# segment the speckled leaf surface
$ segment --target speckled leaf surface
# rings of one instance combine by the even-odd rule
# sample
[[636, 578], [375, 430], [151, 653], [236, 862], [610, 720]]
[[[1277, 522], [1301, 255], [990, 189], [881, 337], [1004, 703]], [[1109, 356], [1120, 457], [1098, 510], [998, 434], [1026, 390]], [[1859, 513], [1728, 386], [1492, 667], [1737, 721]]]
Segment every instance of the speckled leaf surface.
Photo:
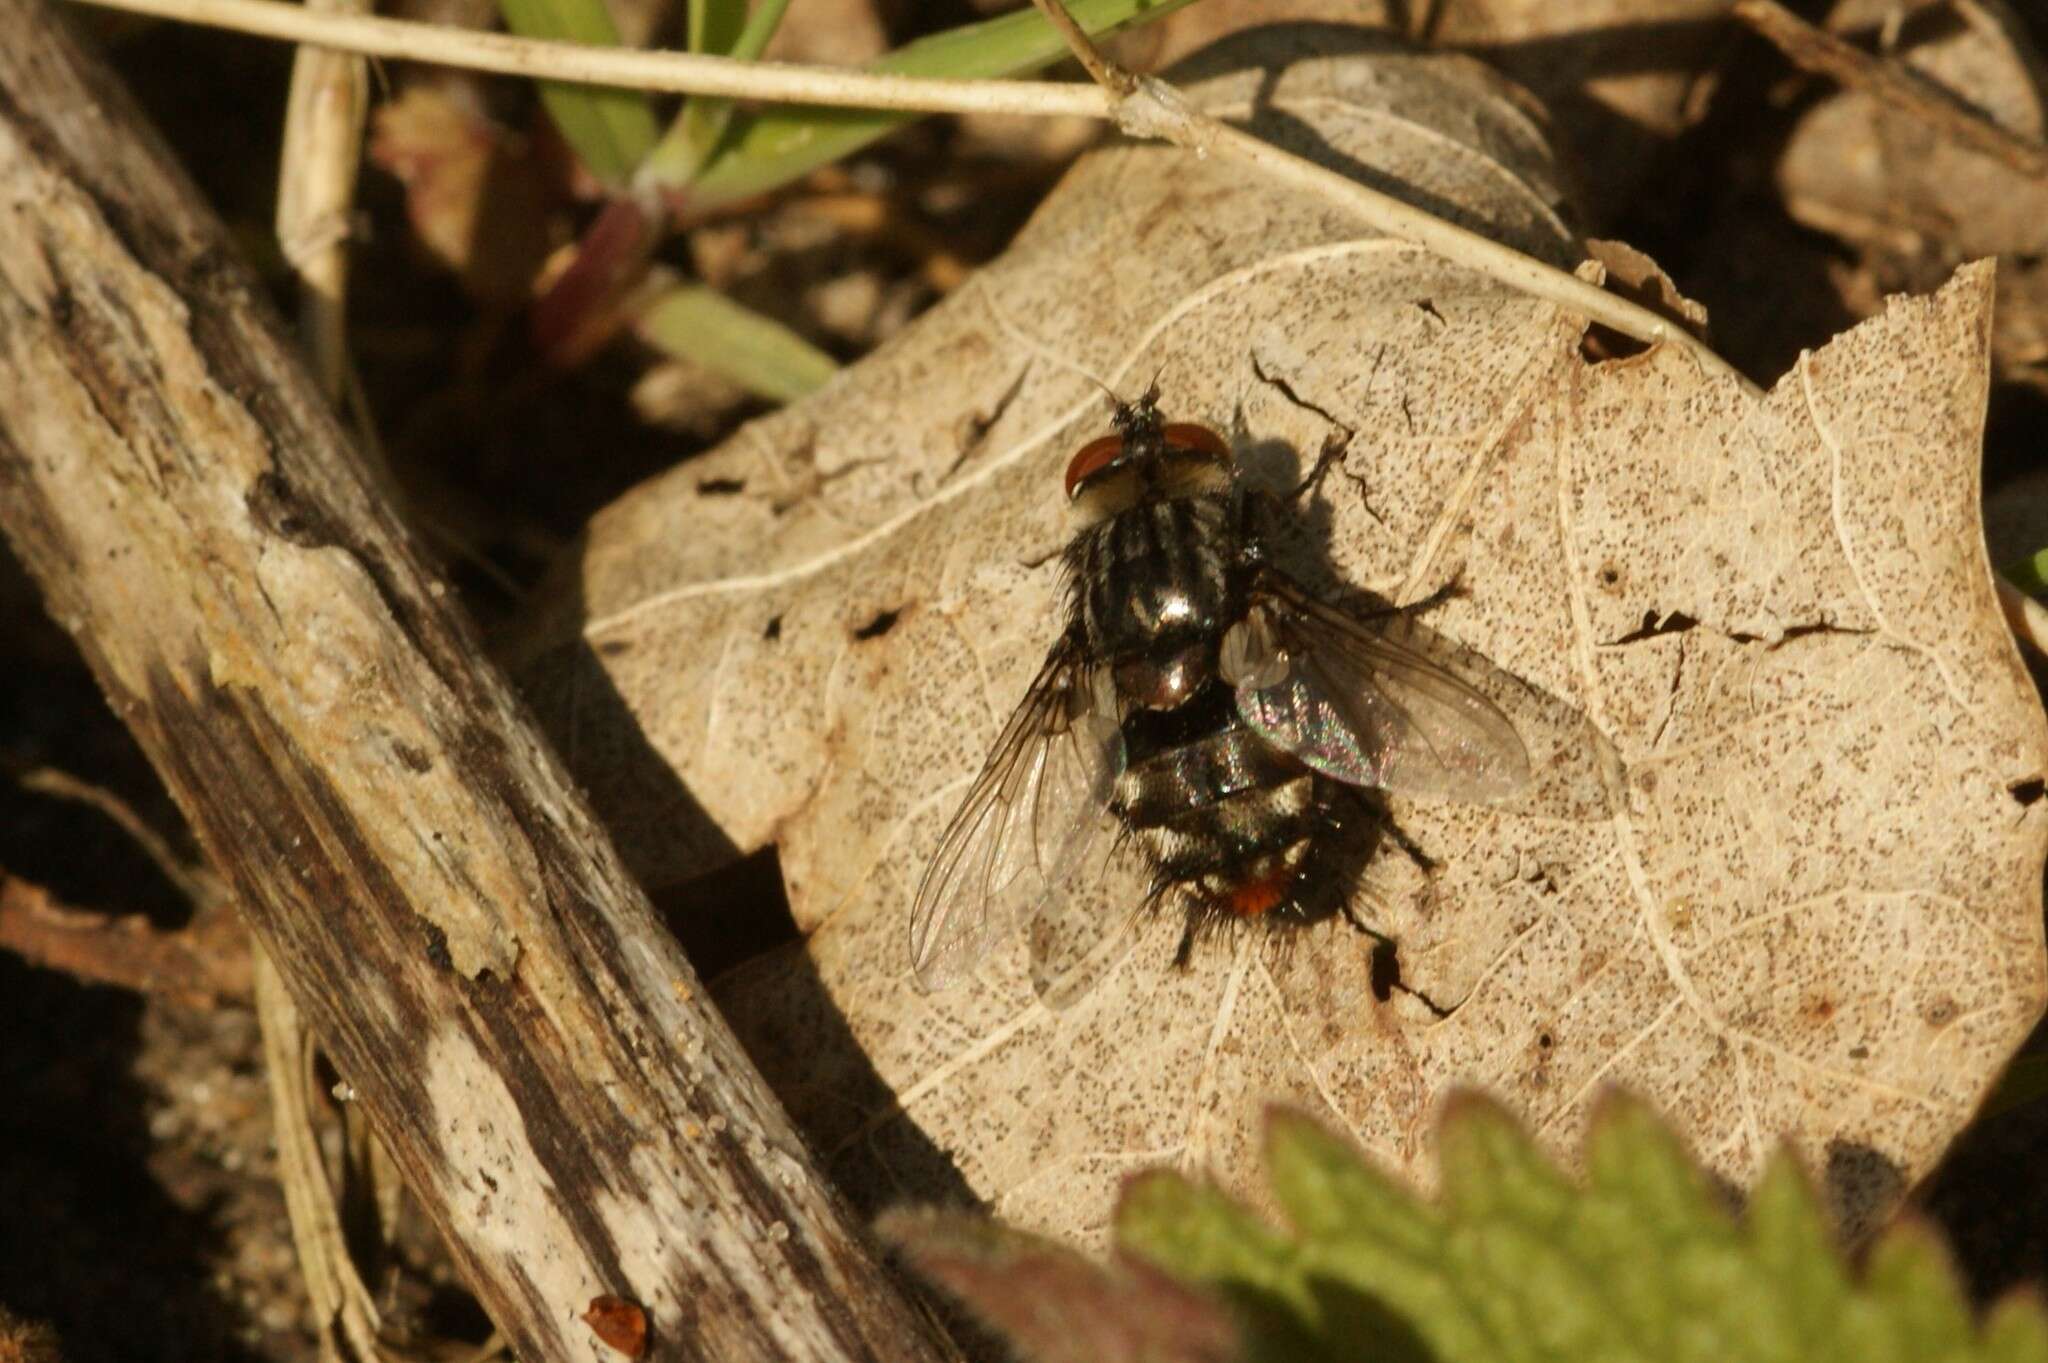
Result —
[[[726, 1010], [797, 1117], [856, 1193], [874, 1202], [971, 1190], [1012, 1223], [1087, 1238], [1101, 1234], [1121, 1175], [1161, 1161], [1208, 1169], [1252, 1197], [1256, 1114], [1273, 1098], [1316, 1110], [1416, 1179], [1436, 1102], [1455, 1083], [1491, 1088], [1558, 1151], [1571, 1151], [1603, 1085], [1644, 1093], [1721, 1175], [1746, 1180], [1782, 1134], [1804, 1148], [1853, 1226], [1866, 1223], [1930, 1166], [2042, 1008], [2041, 884], [2048, 802], [2025, 798], [2048, 762], [2042, 713], [1996, 611], [1976, 513], [1990, 274], [1972, 267], [1934, 298], [1896, 302], [1754, 398], [1665, 350], [1591, 365], [1574, 320], [1250, 182], [1237, 169], [1128, 146], [1087, 158], [1002, 259], [904, 335], [820, 392], [608, 508], [523, 644], [530, 689], [643, 874], [660, 881], [774, 839], [805, 941], [723, 981]], [[1432, 881], [1398, 856], [1368, 865], [1358, 904], [1400, 943], [1400, 988], [1375, 993], [1370, 943], [1340, 921], [1296, 933], [1286, 951], [1262, 936], [1208, 943], [1185, 972], [1169, 966], [1180, 924], [1157, 919], [1110, 977], [1062, 1013], [1036, 1001], [1019, 940], [992, 953], [972, 984], [927, 997], [910, 982], [907, 913], [925, 857], [1052, 638], [1064, 459], [1105, 421], [1098, 380], [1131, 392], [1157, 376], [1169, 412], [1229, 431], [1251, 475], [1285, 489], [1328, 439], [1348, 440], [1341, 467], [1301, 502], [1296, 566], [1406, 601], [1456, 577], [1466, 589], [1426, 619], [1442, 646], [1490, 662], [1539, 772], [1529, 796], [1496, 808], [1394, 802], [1400, 826], [1441, 865]], [[1249, 68], [1216, 55], [1204, 98], [1298, 146], [1368, 164], [1418, 198], [1559, 262], [1575, 262], [1536, 130], [1517, 105], [1463, 64], [1379, 56], [1287, 61], [1277, 79]]]

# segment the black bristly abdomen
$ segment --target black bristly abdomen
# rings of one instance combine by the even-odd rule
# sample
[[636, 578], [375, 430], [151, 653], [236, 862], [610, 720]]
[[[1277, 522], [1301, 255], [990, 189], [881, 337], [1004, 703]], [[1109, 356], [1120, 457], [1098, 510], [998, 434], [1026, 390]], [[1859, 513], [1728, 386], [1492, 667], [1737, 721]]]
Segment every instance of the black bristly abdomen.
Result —
[[1137, 710], [1122, 723], [1127, 765], [1116, 781], [1112, 807], [1155, 868], [1154, 894], [1176, 894], [1191, 916], [1191, 932], [1225, 919], [1258, 919], [1278, 909], [1306, 916], [1309, 907], [1296, 882], [1317, 859], [1318, 841], [1336, 828], [1333, 810], [1342, 788], [1256, 735], [1239, 717], [1229, 688], [1213, 679], [1183, 706], [1170, 710]]

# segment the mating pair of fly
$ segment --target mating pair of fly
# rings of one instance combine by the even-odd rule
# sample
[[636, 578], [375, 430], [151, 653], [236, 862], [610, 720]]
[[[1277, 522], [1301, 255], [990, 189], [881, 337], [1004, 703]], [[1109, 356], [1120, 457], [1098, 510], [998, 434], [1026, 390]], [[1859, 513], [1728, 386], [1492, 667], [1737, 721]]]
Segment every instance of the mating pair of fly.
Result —
[[[1400, 610], [1360, 616], [1319, 599], [1270, 558], [1282, 500], [1247, 481], [1225, 436], [1207, 426], [1162, 419], [1156, 384], [1136, 401], [1116, 405], [1112, 433], [1085, 444], [1067, 466], [1064, 488], [1082, 523], [1064, 554], [1064, 627], [945, 833], [918, 892], [911, 923], [911, 960], [921, 987], [940, 990], [972, 970], [987, 948], [1025, 926], [1039, 993], [1057, 1005], [1069, 1002], [1120, 955], [1139, 910], [1172, 903], [1186, 915], [1176, 965], [1186, 965], [1200, 938], [1226, 925], [1299, 926], [1341, 910], [1350, 888], [1344, 852], [1385, 825], [1367, 791], [1490, 803], [1527, 786], [1530, 760], [1514, 725], [1488, 698], [1375, 625]], [[1108, 868], [1120, 859], [1149, 874], [1121, 894]]]

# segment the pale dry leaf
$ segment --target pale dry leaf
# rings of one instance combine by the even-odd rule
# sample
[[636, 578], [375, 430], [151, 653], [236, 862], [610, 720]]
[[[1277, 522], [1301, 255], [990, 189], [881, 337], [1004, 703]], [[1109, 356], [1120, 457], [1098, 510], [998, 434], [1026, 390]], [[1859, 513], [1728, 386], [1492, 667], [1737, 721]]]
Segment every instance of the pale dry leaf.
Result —
[[[1739, 1181], [1787, 1134], [1824, 1170], [1851, 1223], [1866, 1222], [1930, 1165], [2042, 1008], [2041, 879], [2048, 802], [2021, 798], [2048, 765], [2048, 731], [1995, 608], [1976, 513], [1990, 271], [1972, 268], [1934, 299], [1898, 302], [1755, 398], [1665, 350], [1595, 365], [1580, 354], [1581, 323], [1209, 162], [1127, 145], [1087, 157], [998, 263], [824, 391], [603, 512], [525, 647], [527, 675], [574, 763], [642, 869], [659, 880], [775, 839], [804, 942], [725, 981], [727, 1012], [812, 1139], [869, 1200], [970, 1190], [1020, 1226], [1096, 1236], [1122, 1174], [1159, 1161], [1210, 1168], [1251, 1196], [1255, 1115], [1274, 1098], [1329, 1114], [1383, 1162], [1420, 1178], [1436, 1100], [1456, 1083], [1487, 1085], [1569, 1152], [1602, 1085], [1627, 1084], [1667, 1111], [1713, 1168]], [[1112, 974], [1067, 1011], [1049, 1012], [1030, 988], [1021, 941], [1004, 944], [965, 987], [926, 997], [910, 981], [907, 911], [939, 832], [1053, 636], [1063, 461], [1106, 417], [1098, 380], [1134, 392], [1156, 376], [1170, 412], [1229, 431], [1251, 475], [1279, 490], [1333, 436], [1350, 435], [1343, 466], [1303, 506], [1295, 562], [1404, 601], [1456, 577], [1468, 590], [1428, 616], [1429, 633], [1462, 658], [1487, 658], [1541, 775], [1531, 796], [1498, 808], [1394, 802], [1398, 822], [1442, 866], [1432, 883], [1398, 856], [1369, 865], [1359, 906], [1399, 941], [1402, 988], [1379, 997], [1368, 942], [1339, 920], [1302, 932], [1289, 952], [1256, 937], [1207, 944], [1185, 972], [1169, 966], [1180, 924], [1157, 919]], [[1321, 59], [1282, 40], [1210, 54], [1204, 102], [1333, 159], [1553, 260], [1574, 260], [1535, 128], [1468, 64], [1386, 55]]]

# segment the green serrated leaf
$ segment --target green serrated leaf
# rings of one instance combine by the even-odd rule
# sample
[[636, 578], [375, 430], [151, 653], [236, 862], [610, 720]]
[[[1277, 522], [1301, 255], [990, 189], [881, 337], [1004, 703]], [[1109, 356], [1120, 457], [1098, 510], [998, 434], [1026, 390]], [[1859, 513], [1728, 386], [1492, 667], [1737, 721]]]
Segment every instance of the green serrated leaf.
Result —
[[1536, 1230], [1561, 1222], [1574, 1199], [1574, 1189], [1530, 1144], [1512, 1118], [1495, 1104], [1470, 1096], [1461, 1096], [1447, 1113], [1438, 1150], [1451, 1214], [1460, 1221], [1504, 1220]]
[[[658, 127], [650, 101], [638, 92], [543, 80], [539, 90], [546, 112], [588, 171], [611, 189], [624, 188], [656, 142]], [[507, 28], [520, 36], [616, 46], [620, 36], [601, 0], [498, 0]]]
[[1677, 1140], [1646, 1106], [1629, 1098], [1613, 1097], [1601, 1103], [1588, 1138], [1587, 1169], [1592, 1190], [1609, 1192], [1629, 1202], [1635, 1208], [1641, 1233], [1650, 1238], [1697, 1234], [1713, 1229], [1732, 1234], [1732, 1223], [1726, 1211], [1715, 1202], [1708, 1183]]
[[1352, 1356], [1330, 1342], [1345, 1337], [1330, 1312], [1344, 1313], [1353, 1303], [1335, 1297], [1298, 1271], [1288, 1241], [1215, 1190], [1162, 1169], [1128, 1180], [1116, 1212], [1116, 1237], [1124, 1252], [1185, 1282], [1199, 1284], [1231, 1306], [1244, 1343], [1244, 1363], [1334, 1363]]
[[1296, 1272], [1292, 1246], [1281, 1236], [1214, 1188], [1197, 1184], [1171, 1171], [1157, 1171], [1136, 1177], [1125, 1187], [1115, 1218], [1117, 1241], [1123, 1248], [1183, 1278], [1213, 1283], [1242, 1283], [1270, 1291], [1306, 1316], [1313, 1313], [1314, 1303]]
[[1972, 1333], [1972, 1322], [1947, 1255], [1931, 1231], [1909, 1223], [1889, 1230], [1871, 1250], [1865, 1273], [1869, 1292], [1887, 1307], [1895, 1330], [1903, 1337], [1912, 1356], [1930, 1359], [1942, 1357], [1966, 1346]]
[[[1578, 1190], [1496, 1106], [1464, 1099], [1451, 1104], [1439, 1133], [1443, 1192], [1433, 1205], [1401, 1190], [1311, 1119], [1283, 1113], [1268, 1116], [1268, 1161], [1275, 1195], [1294, 1225], [1283, 1234], [1214, 1189], [1162, 1170], [1128, 1182], [1115, 1225], [1121, 1251], [1226, 1304], [1238, 1323], [1244, 1358], [1270, 1363], [1754, 1363], [2048, 1363], [2048, 1314], [2032, 1293], [2008, 1297], [1978, 1329], [1940, 1243], [1917, 1225], [1893, 1229], [1874, 1248], [1860, 1285], [1843, 1265], [1811, 1186], [1788, 1155], [1771, 1159], [1740, 1222], [1719, 1204], [1709, 1182], [1646, 1107], [1627, 1100], [1603, 1104], [1588, 1140], [1588, 1186]], [[1066, 1339], [1068, 1327], [1053, 1319], [1052, 1337]]]
[[[784, 108], [737, 117], [715, 156], [689, 183], [692, 205], [707, 208], [774, 189], [855, 151], [920, 115], [826, 108]], [[896, 74], [966, 78], [1009, 77], [1042, 69], [1067, 55], [1063, 42], [1036, 10], [1023, 10], [927, 37], [871, 62], [866, 69]], [[1089, 33], [1097, 36], [1162, 17], [1193, 0], [1072, 0], [1068, 10]], [[678, 187], [685, 181], [663, 178], [650, 167], [649, 182]]]
[[1850, 1285], [1819, 1203], [1803, 1172], [1789, 1152], [1779, 1151], [1767, 1164], [1764, 1174], [1750, 1195], [1744, 1231], [1751, 1255], [1764, 1279], [1777, 1285], [1770, 1310], [1773, 1316], [1759, 1324], [1787, 1341], [1787, 1349], [1773, 1356], [1790, 1360], [1815, 1356], [1834, 1338]]
[[681, 285], [659, 296], [639, 317], [635, 328], [645, 340], [667, 353], [695, 361], [760, 396], [788, 403], [817, 390], [838, 371], [836, 361], [779, 323], [737, 303], [716, 290], [697, 285]]
[[[1149, 1186], [1145, 1197], [1174, 1211], [1128, 1221], [1146, 1232], [1136, 1251], [1194, 1282], [1218, 1283], [1249, 1273], [1233, 1256], [1246, 1254], [1276, 1292], [1295, 1302], [1305, 1281], [1315, 1305], [1300, 1316], [1335, 1357], [1428, 1358], [1437, 1363], [1916, 1363], [2037, 1363], [2048, 1346], [2048, 1322], [2032, 1298], [2004, 1305], [1982, 1334], [1974, 1328], [1946, 1259], [1924, 1230], [1895, 1230], [1874, 1250], [1866, 1282], [1858, 1287], [1844, 1268], [1811, 1188], [1789, 1157], [1771, 1161], [1740, 1223], [1723, 1207], [1711, 1184], [1647, 1107], [1626, 1100], [1603, 1104], [1588, 1139], [1586, 1188], [1575, 1188], [1498, 1107], [1466, 1099], [1451, 1105], [1439, 1136], [1443, 1191], [1433, 1208], [1394, 1188], [1333, 1137], [1303, 1117], [1270, 1118], [1268, 1160], [1275, 1195], [1295, 1226], [1292, 1245], [1217, 1195], [1179, 1182]], [[1353, 1323], [1343, 1337], [1331, 1329], [1338, 1319]]]
[[2044, 1312], [2040, 1297], [2031, 1291], [2009, 1295], [1994, 1307], [1984, 1331], [1984, 1356], [1987, 1363], [2048, 1363], [2048, 1312]]
[[1268, 1115], [1266, 1134], [1267, 1163], [1275, 1196], [1297, 1230], [1305, 1237], [1341, 1239], [1363, 1227], [1375, 1243], [1419, 1259], [1440, 1253], [1444, 1234], [1436, 1216], [1396, 1183], [1359, 1161], [1352, 1147], [1303, 1114], [1279, 1108]]

